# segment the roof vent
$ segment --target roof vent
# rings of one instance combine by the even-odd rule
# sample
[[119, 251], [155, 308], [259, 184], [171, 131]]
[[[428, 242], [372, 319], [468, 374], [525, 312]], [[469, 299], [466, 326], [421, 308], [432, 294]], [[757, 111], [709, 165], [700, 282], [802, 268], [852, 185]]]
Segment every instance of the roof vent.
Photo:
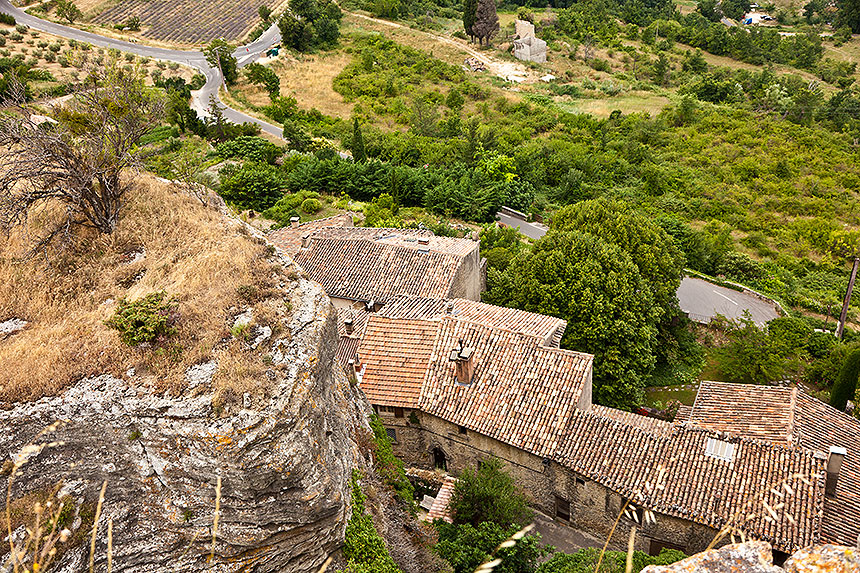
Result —
[[446, 314], [449, 315], [453, 315], [454, 313], [454, 308], [455, 304], [454, 301], [448, 301], [446, 304]]
[[290, 218], [290, 225], [293, 229], [294, 228], [298, 227], [299, 225], [300, 218], [297, 216], [295, 216]]
[[467, 385], [471, 384], [472, 379], [474, 372], [474, 362], [473, 358], [474, 352], [474, 347], [466, 347], [463, 339], [460, 339], [457, 347], [451, 350], [448, 360], [455, 363], [455, 374], [458, 385]]
[[705, 455], [711, 457], [729, 462], [733, 461], [736, 448], [736, 444], [708, 437], [705, 449]]
[[307, 248], [310, 246], [311, 238], [311, 233], [307, 233], [302, 236], [301, 243], [302, 248]]
[[829, 497], [835, 497], [839, 476], [844, 459], [847, 454], [847, 450], [844, 447], [830, 446], [827, 458], [826, 469], [825, 494]]
[[420, 253], [427, 254], [430, 252], [429, 248], [423, 247], [421, 248], [419, 248], [418, 251]]
[[430, 243], [430, 238], [428, 237], [419, 237], [418, 239], [418, 243], [422, 245], [429, 245]]

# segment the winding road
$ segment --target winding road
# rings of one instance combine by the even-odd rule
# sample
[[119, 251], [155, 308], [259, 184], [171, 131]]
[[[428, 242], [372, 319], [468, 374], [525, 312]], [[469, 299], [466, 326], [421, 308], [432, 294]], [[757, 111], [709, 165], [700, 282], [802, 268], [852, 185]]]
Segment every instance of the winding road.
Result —
[[[14, 16], [17, 22], [39, 31], [105, 48], [114, 49], [154, 59], [177, 63], [197, 69], [205, 76], [206, 82], [202, 88], [193, 92], [191, 106], [202, 117], [207, 116], [210, 97], [214, 96], [220, 104], [218, 93], [222, 81], [219, 71], [208, 64], [202, 52], [167, 49], [143, 45], [107, 37], [48, 21], [29, 14], [11, 4], [10, 0], [0, 0], [0, 11]], [[260, 38], [235, 50], [234, 55], [240, 68], [255, 61], [271, 46], [280, 41], [280, 34], [277, 25], [273, 24]], [[234, 123], [250, 122], [259, 125], [264, 132], [280, 138], [283, 133], [282, 128], [243, 113], [225, 105], [224, 117]]]

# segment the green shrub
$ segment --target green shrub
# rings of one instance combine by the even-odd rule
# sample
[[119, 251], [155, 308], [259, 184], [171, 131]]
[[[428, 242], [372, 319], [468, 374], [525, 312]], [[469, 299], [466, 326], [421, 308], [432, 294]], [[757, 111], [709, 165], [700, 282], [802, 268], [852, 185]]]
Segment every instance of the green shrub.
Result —
[[[595, 568], [601, 551], [596, 548], [586, 548], [571, 554], [557, 553], [539, 567], [536, 573], [595, 573]], [[634, 551], [633, 556], [633, 562], [632, 573], [638, 573], [645, 567], [649, 565], [665, 566], [676, 562], [687, 557], [683, 552], [664, 548], [658, 556], [652, 556], [640, 551]], [[598, 573], [623, 573], [626, 569], [627, 552], [619, 551], [606, 551]]]
[[470, 524], [476, 527], [485, 522], [493, 523], [504, 529], [514, 526], [521, 526], [527, 523], [531, 517], [531, 512], [528, 508], [524, 494], [517, 486], [513, 477], [503, 469], [502, 462], [497, 458], [493, 457], [482, 461], [478, 470], [467, 468], [462, 472], [453, 492], [449, 506], [455, 524]]
[[176, 334], [177, 330], [175, 325], [179, 317], [177, 309], [178, 305], [174, 297], [168, 297], [164, 291], [159, 291], [150, 294], [136, 301], [121, 300], [113, 316], [105, 322], [106, 325], [118, 331], [122, 342], [130, 346], [146, 343], [158, 342]]
[[359, 483], [360, 474], [355, 469], [350, 481], [351, 493], [351, 515], [346, 529], [343, 552], [347, 560], [347, 573], [402, 573], [389, 554], [382, 538], [377, 531], [370, 516], [365, 511], [365, 498]]
[[234, 139], [218, 144], [215, 151], [218, 156], [225, 159], [238, 158], [261, 163], [273, 164], [277, 158], [281, 156], [284, 150], [276, 145], [260, 137], [252, 136], [241, 136]]
[[375, 453], [379, 472], [389, 486], [393, 488], [398, 499], [409, 505], [410, 509], [414, 509], [414, 487], [405, 475], [403, 462], [396, 457], [393, 452], [390, 439], [379, 417], [374, 414], [370, 418], [370, 424], [373, 431], [376, 449]]
[[849, 400], [853, 400], [855, 396], [858, 380], [860, 376], [860, 349], [854, 349], [847, 357], [842, 365], [837, 379], [833, 386], [831, 394], [830, 405], [840, 410], [844, 410]]
[[221, 180], [219, 192], [225, 200], [241, 209], [253, 209], [257, 211], [262, 211], [274, 205], [279, 199], [287, 188], [286, 175], [277, 167], [263, 163], [247, 162], [240, 166], [232, 165], [226, 166], [220, 170]]
[[0, 13], [0, 23], [10, 25], [16, 25], [16, 21], [14, 17], [14, 16], [4, 13]]
[[322, 210], [322, 206], [321, 202], [317, 199], [310, 198], [303, 201], [301, 205], [301, 209], [304, 213], [309, 214], [315, 214]]

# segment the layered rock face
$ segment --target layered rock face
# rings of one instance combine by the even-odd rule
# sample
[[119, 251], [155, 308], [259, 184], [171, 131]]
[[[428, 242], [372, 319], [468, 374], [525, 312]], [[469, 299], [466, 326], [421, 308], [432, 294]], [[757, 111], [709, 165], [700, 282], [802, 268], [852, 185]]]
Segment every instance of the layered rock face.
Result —
[[[241, 404], [228, 413], [213, 410], [213, 393], [207, 381], [218, 365], [205, 363], [188, 374], [190, 388], [179, 397], [154, 394], [151, 381], [131, 372], [121, 379], [106, 375], [81, 381], [62, 394], [0, 412], [0, 448], [8, 456], [1, 481], [6, 489], [12, 464], [22, 464], [11, 482], [11, 499], [17, 500], [55, 491], [74, 508], [66, 527], [79, 530], [79, 542], [61, 553], [51, 569], [68, 573], [88, 570], [89, 528], [102, 482], [107, 484], [96, 550], [96, 571], [106, 570], [108, 518], [113, 524], [112, 570], [140, 573], [170, 571], [229, 571], [294, 572], [315, 571], [341, 545], [348, 514], [348, 481], [353, 468], [362, 462], [355, 437], [365, 430], [368, 405], [334, 362], [337, 340], [335, 313], [328, 298], [318, 286], [298, 277], [284, 289], [290, 311], [271, 347], [271, 368], [265, 373], [267, 392], [245, 394]], [[220, 513], [214, 563], [209, 563], [217, 479], [221, 476]], [[13, 533], [13, 541], [26, 535], [23, 526]], [[55, 430], [44, 430], [59, 420]]]
[[820, 545], [798, 551], [789, 558], [783, 568], [773, 565], [771, 546], [767, 543], [759, 541], [752, 541], [745, 543], [728, 545], [721, 548], [703, 552], [667, 566], [647, 566], [641, 573], [860, 573], [860, 549], [831, 545]]

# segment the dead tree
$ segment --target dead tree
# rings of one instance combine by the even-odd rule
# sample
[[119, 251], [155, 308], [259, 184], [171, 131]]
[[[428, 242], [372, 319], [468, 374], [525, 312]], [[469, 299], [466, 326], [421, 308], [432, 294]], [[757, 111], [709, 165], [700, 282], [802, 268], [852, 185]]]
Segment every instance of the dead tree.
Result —
[[106, 234], [114, 232], [126, 193], [135, 180], [124, 175], [124, 171], [138, 166], [137, 142], [163, 118], [164, 99], [156, 92], [145, 87], [141, 74], [114, 67], [91, 74], [80, 92], [66, 105], [55, 109], [53, 119], [34, 115], [19, 103], [0, 119], [0, 176], [0, 230], [7, 234], [17, 227], [26, 225], [31, 214], [43, 207], [60, 206], [62, 214], [54, 216], [37, 241], [36, 248], [47, 246], [57, 235], [78, 227], [89, 227]]

